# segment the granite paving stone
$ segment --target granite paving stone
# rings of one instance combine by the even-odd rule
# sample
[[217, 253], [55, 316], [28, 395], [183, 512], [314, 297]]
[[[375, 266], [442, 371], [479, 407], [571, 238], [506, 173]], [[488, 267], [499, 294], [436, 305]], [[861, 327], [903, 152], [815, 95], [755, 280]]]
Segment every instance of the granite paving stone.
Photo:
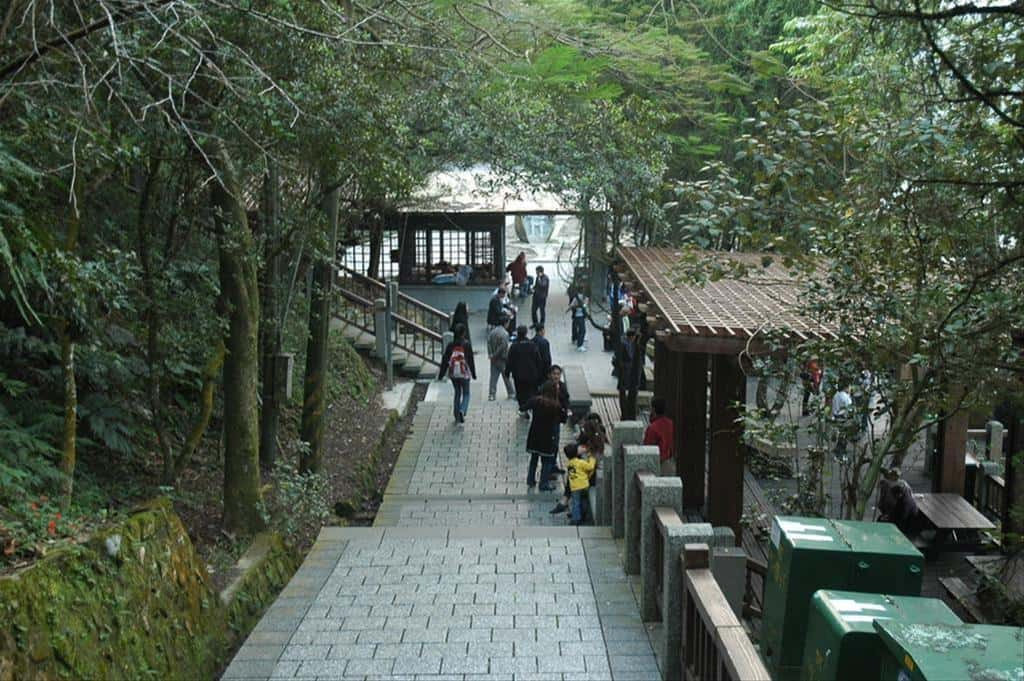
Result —
[[[431, 383], [426, 401], [420, 403], [373, 528], [326, 528], [295, 577], [258, 624], [225, 673], [224, 679], [314, 678], [407, 681], [606, 681], [623, 678], [657, 678], [657, 662], [637, 605], [637, 588], [622, 571], [622, 551], [606, 528], [569, 528], [565, 514], [549, 514], [558, 494], [530, 492], [525, 485], [527, 422], [518, 418], [508, 400], [482, 401], [476, 384], [466, 422], [457, 426], [450, 416], [451, 387], [444, 383]], [[558, 436], [563, 443], [573, 439], [573, 430], [565, 425]]]

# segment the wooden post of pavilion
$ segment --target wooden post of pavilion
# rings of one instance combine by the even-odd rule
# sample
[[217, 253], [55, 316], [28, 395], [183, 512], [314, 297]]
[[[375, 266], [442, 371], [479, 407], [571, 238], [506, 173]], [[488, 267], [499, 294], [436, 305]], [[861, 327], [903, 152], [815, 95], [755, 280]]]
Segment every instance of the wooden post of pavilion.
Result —
[[744, 465], [743, 425], [740, 419], [745, 402], [746, 382], [737, 357], [732, 355], [713, 355], [712, 359], [711, 396], [711, 443], [709, 461], [707, 517], [712, 525], [732, 527], [738, 543], [742, 538], [742, 529], [739, 522], [742, 512]]
[[[939, 435], [939, 464], [937, 474], [933, 479], [933, 491], [944, 492], [963, 495], [964, 491], [966, 474], [965, 458], [969, 415], [965, 409], [960, 409], [942, 419]], [[950, 407], [954, 409], [963, 394], [963, 387], [956, 387], [951, 392]]]

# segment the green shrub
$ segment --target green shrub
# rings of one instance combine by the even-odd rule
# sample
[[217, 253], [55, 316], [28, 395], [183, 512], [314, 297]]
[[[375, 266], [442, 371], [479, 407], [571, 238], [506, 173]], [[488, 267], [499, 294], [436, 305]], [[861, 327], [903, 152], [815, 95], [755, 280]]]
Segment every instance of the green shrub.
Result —
[[271, 490], [264, 500], [263, 517], [268, 527], [282, 536], [286, 543], [293, 547], [305, 546], [312, 542], [321, 527], [330, 514], [328, 481], [324, 476], [314, 473], [300, 473], [291, 465], [278, 460], [271, 475]]

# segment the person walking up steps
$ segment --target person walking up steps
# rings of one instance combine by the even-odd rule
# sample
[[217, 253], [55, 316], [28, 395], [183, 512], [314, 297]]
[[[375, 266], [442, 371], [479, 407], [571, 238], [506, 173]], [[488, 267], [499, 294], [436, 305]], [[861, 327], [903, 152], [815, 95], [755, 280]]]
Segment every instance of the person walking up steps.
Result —
[[560, 423], [565, 421], [565, 413], [558, 401], [554, 386], [550, 385], [543, 394], [531, 397], [526, 403], [526, 409], [533, 414], [527, 439], [527, 450], [530, 454], [530, 461], [527, 473], [527, 485], [531, 488], [537, 484], [536, 471], [538, 460], [541, 464], [540, 483], [538, 487], [539, 491], [550, 491], [555, 489], [549, 481], [554, 468], [558, 449], [559, 431]]
[[438, 380], [442, 380], [447, 372], [452, 383], [454, 391], [454, 403], [453, 407], [455, 422], [464, 423], [470, 399], [470, 380], [476, 380], [476, 373], [473, 352], [466, 327], [460, 324], [456, 327], [454, 340], [446, 346], [441, 363]]
[[506, 371], [512, 376], [521, 417], [528, 418], [527, 403], [535, 394], [542, 377], [541, 369], [542, 361], [537, 345], [528, 336], [528, 330], [526, 326], [519, 326], [516, 332], [516, 340], [510, 347]]
[[536, 277], [533, 294], [531, 308], [531, 317], [535, 329], [543, 327], [546, 321], [546, 305], [550, 284], [550, 280], [544, 272], [543, 266], [536, 266]]
[[487, 344], [488, 355], [490, 362], [489, 393], [489, 400], [493, 402], [496, 398], [497, 383], [500, 376], [504, 382], [507, 395], [510, 399], [515, 394], [507, 372], [507, 365], [510, 347], [510, 338], [507, 328], [509, 321], [508, 317], [503, 314], [499, 317], [499, 324], [494, 327], [488, 335]]

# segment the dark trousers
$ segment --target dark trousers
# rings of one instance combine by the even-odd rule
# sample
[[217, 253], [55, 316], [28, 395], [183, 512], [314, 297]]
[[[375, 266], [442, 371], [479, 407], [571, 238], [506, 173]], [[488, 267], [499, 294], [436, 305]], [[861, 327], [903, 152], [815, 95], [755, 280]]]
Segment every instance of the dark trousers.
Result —
[[535, 395], [537, 386], [534, 382], [522, 381], [518, 379], [514, 379], [514, 384], [516, 396], [519, 405], [520, 411], [525, 410], [525, 406], [528, 400]]
[[637, 389], [628, 389], [621, 389], [619, 391], [620, 416], [621, 420], [635, 420], [637, 416]]
[[546, 324], [546, 298], [540, 298], [536, 295], [533, 296], [531, 307], [531, 315], [534, 327]]
[[575, 343], [577, 347], [582, 346], [584, 343], [586, 332], [586, 317], [573, 317], [572, 322], [572, 339]]
[[539, 459], [541, 465], [540, 482], [539, 488], [543, 489], [553, 489], [549, 479], [555, 467], [556, 456], [553, 454], [549, 455], [540, 453], [535, 451], [530, 451], [530, 461], [527, 473], [527, 484], [530, 486], [536, 484], [536, 470]]

